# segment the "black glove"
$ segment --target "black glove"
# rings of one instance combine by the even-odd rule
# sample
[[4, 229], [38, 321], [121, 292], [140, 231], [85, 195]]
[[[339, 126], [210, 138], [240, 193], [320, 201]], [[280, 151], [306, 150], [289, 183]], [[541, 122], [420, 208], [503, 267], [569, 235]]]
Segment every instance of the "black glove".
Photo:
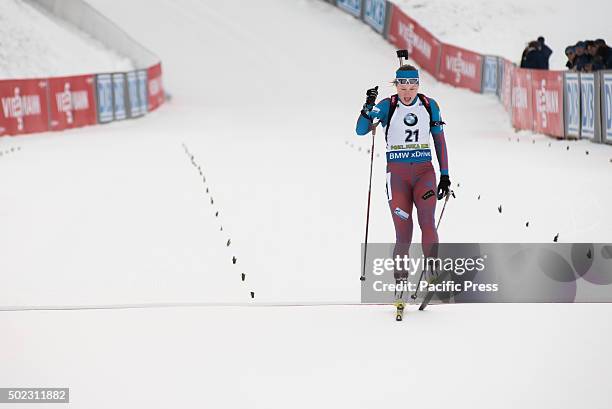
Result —
[[448, 175], [441, 175], [437, 190], [437, 199], [440, 200], [444, 198], [449, 192], [449, 189], [451, 184], [450, 179]]
[[367, 96], [365, 106], [372, 107], [375, 105], [377, 96], [378, 96], [378, 86], [375, 87], [367, 90], [366, 95]]

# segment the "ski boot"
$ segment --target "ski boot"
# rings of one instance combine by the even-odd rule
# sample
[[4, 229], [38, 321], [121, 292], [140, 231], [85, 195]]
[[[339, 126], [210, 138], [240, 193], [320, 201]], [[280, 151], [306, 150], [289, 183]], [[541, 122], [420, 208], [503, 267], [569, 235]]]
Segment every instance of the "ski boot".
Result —
[[401, 299], [397, 300], [396, 300], [394, 304], [396, 308], [396, 321], [402, 321], [403, 319], [403, 315], [405, 307], [405, 302]]

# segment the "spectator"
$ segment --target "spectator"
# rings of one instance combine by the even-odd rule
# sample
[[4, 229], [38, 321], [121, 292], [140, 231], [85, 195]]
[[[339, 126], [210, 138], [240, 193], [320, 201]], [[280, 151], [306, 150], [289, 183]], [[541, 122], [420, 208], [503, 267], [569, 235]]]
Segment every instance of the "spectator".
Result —
[[584, 41], [580, 41], [574, 46], [576, 55], [575, 60], [575, 67], [577, 71], [585, 71], [588, 69], [587, 65], [591, 62], [590, 56], [586, 52], [586, 44]]
[[520, 61], [521, 61], [520, 66], [522, 67], [527, 53], [529, 50], [529, 44], [528, 42], [522, 53]]
[[576, 56], [574, 47], [570, 46], [567, 46], [565, 50], [565, 54], [568, 60], [565, 66], [570, 70], [574, 70], [575, 68], [575, 58]]
[[538, 48], [539, 46], [537, 41], [532, 41], [528, 43], [527, 48], [523, 51], [523, 56], [520, 67], [522, 68], [535, 69], [542, 69], [542, 53]]
[[545, 43], [545, 40], [543, 36], [539, 36], [537, 40], [538, 46], [539, 56], [541, 60], [540, 63], [540, 68], [548, 70], [549, 68], [549, 61], [550, 57], [553, 52]]
[[612, 48], [608, 47], [604, 39], [598, 39], [594, 41], [597, 46], [597, 55], [600, 57], [605, 69], [612, 69]]
[[602, 57], [602, 56], [598, 54], [598, 50], [599, 46], [593, 41], [586, 41], [586, 51], [589, 56], [591, 60], [590, 65], [591, 63], [590, 70], [595, 71], [603, 69], [606, 67], [605, 62]]

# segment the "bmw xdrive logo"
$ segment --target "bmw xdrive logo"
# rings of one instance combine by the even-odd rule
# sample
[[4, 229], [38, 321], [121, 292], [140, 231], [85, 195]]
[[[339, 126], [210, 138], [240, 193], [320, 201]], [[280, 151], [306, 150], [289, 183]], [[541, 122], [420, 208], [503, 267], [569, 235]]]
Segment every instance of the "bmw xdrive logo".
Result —
[[409, 113], [404, 117], [404, 121], [405, 125], [409, 126], [413, 126], [417, 124], [418, 120], [418, 117], [413, 113]]

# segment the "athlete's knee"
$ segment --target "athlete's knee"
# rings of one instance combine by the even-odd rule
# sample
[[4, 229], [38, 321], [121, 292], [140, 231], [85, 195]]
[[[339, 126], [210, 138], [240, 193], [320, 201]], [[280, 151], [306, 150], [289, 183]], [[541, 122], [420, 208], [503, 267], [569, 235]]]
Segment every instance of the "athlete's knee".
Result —
[[426, 229], [434, 229], [435, 231], [435, 225], [434, 212], [419, 212], [418, 220], [421, 230]]

